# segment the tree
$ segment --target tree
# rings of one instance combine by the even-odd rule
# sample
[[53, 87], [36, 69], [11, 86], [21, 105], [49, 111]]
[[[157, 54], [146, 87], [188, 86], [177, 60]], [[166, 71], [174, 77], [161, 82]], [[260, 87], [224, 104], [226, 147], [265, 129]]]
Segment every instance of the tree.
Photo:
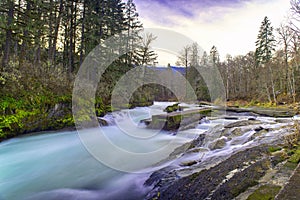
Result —
[[264, 64], [268, 63], [271, 59], [272, 58], [272, 54], [275, 50], [275, 38], [273, 34], [273, 26], [272, 28], [271, 23], [269, 20], [267, 16], [266, 16], [262, 22], [257, 39], [256, 44], [256, 49], [255, 53], [257, 64]]
[[132, 64], [134, 54], [133, 51], [136, 47], [136, 41], [141, 39], [139, 35], [139, 32], [143, 29], [143, 25], [142, 24], [139, 20], [138, 18], [139, 16], [137, 12], [136, 7], [133, 1], [134, 0], [128, 0], [126, 4], [125, 3], [124, 19], [125, 17], [124, 26], [126, 33], [127, 31], [126, 40], [126, 52], [129, 52], [126, 54], [125, 61], [128, 64]]
[[220, 61], [219, 54], [217, 49], [216, 46], [213, 46], [210, 51], [210, 57], [209, 55], [210, 61], [210, 62], [214, 65], [218, 64]]
[[300, 32], [300, 27], [297, 26], [296, 23], [300, 23], [300, 0], [291, 0], [290, 2], [291, 6], [292, 16], [293, 16], [292, 23], [291, 22], [294, 31], [298, 32], [299, 34]]
[[151, 33], [146, 33], [145, 36], [141, 40], [141, 44], [139, 48], [135, 51], [136, 56], [135, 61], [136, 65], [141, 65], [139, 66], [147, 65], [151, 65], [155, 62], [157, 58], [157, 54], [152, 50], [151, 49], [151, 43], [158, 38]]
[[271, 100], [271, 92], [275, 103], [277, 102], [276, 99], [275, 86], [273, 76], [273, 72], [271, 67], [270, 64], [271, 58], [272, 60], [273, 53], [275, 50], [275, 42], [276, 42], [275, 38], [273, 34], [273, 28], [267, 16], [266, 16], [262, 22], [257, 39], [256, 43], [256, 47], [255, 56], [257, 65], [267, 66], [269, 70], [269, 76], [271, 87], [272, 92], [269, 91], [269, 85], [267, 81], [266, 83], [266, 79], [263, 80], [265, 80], [263, 84], [269, 99], [270, 102]]
[[196, 42], [192, 44], [190, 48], [191, 48], [190, 61], [190, 63], [189, 63], [191, 67], [195, 67], [199, 65], [200, 63], [199, 52], [200, 54], [199, 46]]
[[7, 66], [9, 61], [11, 48], [13, 40], [12, 25], [13, 25], [14, 17], [14, 13], [15, 9], [14, 2], [13, 0], [8, 0], [7, 5], [7, 13], [6, 28], [5, 26], [6, 31], [5, 38], [6, 36], [4, 47], [4, 51], [3, 55], [2, 62], [3, 67]]
[[190, 62], [191, 48], [188, 44], [187, 46], [184, 46], [182, 50], [181, 50], [179, 54], [178, 59], [176, 62], [176, 65], [181, 66], [183, 66], [187, 68], [188, 67]]
[[202, 56], [201, 59], [200, 64], [204, 66], [206, 66], [208, 64], [209, 60], [208, 55], [206, 51], [204, 51]]
[[282, 24], [281, 24], [277, 31], [279, 35], [279, 43], [282, 44], [283, 48], [283, 52], [284, 54], [283, 56], [284, 60], [285, 76], [286, 88], [285, 86], [285, 91], [287, 94], [290, 87], [290, 76], [289, 65], [288, 61], [290, 56], [289, 55], [289, 47], [292, 40], [292, 32], [291, 28]]

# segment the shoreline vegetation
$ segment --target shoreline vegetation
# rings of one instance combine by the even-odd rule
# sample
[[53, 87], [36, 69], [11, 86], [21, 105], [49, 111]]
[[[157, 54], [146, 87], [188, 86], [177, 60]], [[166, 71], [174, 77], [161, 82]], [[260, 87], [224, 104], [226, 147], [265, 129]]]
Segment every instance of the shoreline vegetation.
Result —
[[[0, 104], [4, 114], [1, 116], [0, 127], [0, 142], [11, 138], [43, 131], [52, 131], [66, 129], [75, 129], [75, 126], [72, 113], [72, 103], [71, 97], [65, 97], [51, 99], [47, 98], [39, 99], [39, 104], [35, 106], [29, 106], [21, 100], [17, 101], [12, 98], [3, 99]], [[236, 112], [245, 112], [250, 111], [255, 112], [258, 114], [274, 117], [292, 117], [299, 113], [299, 104], [295, 103], [294, 104], [276, 105], [272, 103], [252, 102], [243, 101], [228, 101], [225, 107], [217, 108], [220, 109]], [[101, 117], [110, 112], [115, 111], [111, 106], [105, 106], [101, 100], [96, 98], [95, 109], [97, 117]], [[148, 106], [152, 105], [153, 102], [148, 101], [146, 102], [135, 102], [134, 104], [124, 105], [124, 108], [130, 108]], [[199, 102], [199, 105], [214, 105], [213, 103], [207, 102]], [[10, 113], [12, 114], [5, 114]]]

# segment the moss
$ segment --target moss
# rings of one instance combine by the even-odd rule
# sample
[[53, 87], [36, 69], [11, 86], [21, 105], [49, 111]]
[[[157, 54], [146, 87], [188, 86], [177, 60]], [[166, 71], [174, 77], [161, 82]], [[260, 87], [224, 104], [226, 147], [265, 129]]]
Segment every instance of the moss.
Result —
[[230, 192], [233, 197], [237, 197], [240, 194], [244, 192], [250, 187], [257, 185], [259, 183], [255, 180], [247, 179], [244, 180], [246, 181], [242, 182], [244, 183], [237, 186], [231, 185], [230, 188], [232, 188]]
[[167, 120], [165, 129], [168, 130], [176, 130], [180, 127], [181, 119], [182, 121], [182, 116], [180, 115], [174, 115], [176, 116], [171, 116], [167, 117]]
[[46, 92], [42, 94], [33, 94], [22, 97], [22, 99], [17, 99], [10, 97], [1, 97], [0, 102], [0, 141], [29, 132], [58, 129], [73, 125], [73, 118], [71, 112], [71, 99], [70, 95], [57, 96], [51, 93], [46, 93]]
[[179, 110], [179, 103], [177, 103], [170, 106], [168, 106], [163, 110], [168, 113], [174, 112]]
[[280, 190], [281, 188], [280, 186], [272, 185], [264, 185], [259, 188], [252, 194], [246, 199], [249, 200], [273, 200]]
[[201, 115], [207, 116], [208, 115], [213, 111], [211, 110], [200, 110], [199, 113]]
[[300, 159], [300, 149], [298, 146], [298, 149], [294, 152], [293, 156], [292, 154], [291, 156], [288, 160], [289, 162], [294, 163], [299, 163]]
[[298, 165], [297, 163], [287, 162], [283, 165], [282, 171], [283, 170], [284, 171], [291, 170], [295, 170]]
[[280, 151], [282, 148], [278, 146], [271, 146], [273, 147], [269, 147], [268, 150], [270, 153], [277, 152], [275, 151]]

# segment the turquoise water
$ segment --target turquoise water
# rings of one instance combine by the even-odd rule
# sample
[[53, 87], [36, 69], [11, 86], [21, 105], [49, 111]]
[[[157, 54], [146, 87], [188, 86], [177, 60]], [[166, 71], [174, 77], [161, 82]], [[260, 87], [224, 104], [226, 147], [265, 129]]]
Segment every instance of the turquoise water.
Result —
[[36, 193], [62, 188], [71, 188], [86, 189], [103, 188], [106, 181], [115, 177], [123, 174], [106, 167], [91, 156], [81, 144], [76, 132], [62, 132], [58, 134], [44, 134], [14, 139], [0, 144], [0, 190], [1, 198], [9, 200], [12, 199], [22, 199]]
[[[24, 137], [16, 138], [0, 143], [0, 200], [6, 200], [41, 199], [45, 200], [64, 199], [78, 199], [82, 200], [87, 199], [115, 200], [122, 199], [142, 199], [150, 188], [145, 188], [142, 183], [152, 174], [148, 171], [136, 173], [127, 173], [119, 171], [115, 168], [108, 167], [96, 159], [89, 152], [85, 147], [76, 131], [61, 131], [57, 132], [46, 132]], [[150, 115], [148, 110], [144, 108], [131, 110], [130, 118], [122, 113], [114, 117], [117, 123], [101, 129], [105, 135], [114, 145], [127, 151], [141, 153], [154, 152], [161, 149], [167, 145], [172, 141], [172, 145], [157, 156], [149, 156], [145, 155], [141, 161], [137, 160], [129, 160], [132, 158], [124, 158], [117, 156], [109, 155], [108, 146], [100, 141], [96, 141], [97, 150], [107, 152], [107, 158], [111, 161], [116, 160], [116, 162], [122, 160], [121, 165], [127, 166], [139, 166], [139, 169], [158, 169], [153, 165], [167, 157], [175, 148], [196, 137], [195, 133], [178, 134], [175, 136], [170, 133], [149, 130], [139, 124], [139, 120]], [[99, 128], [84, 131], [88, 136], [88, 140], [95, 141], [98, 137]], [[156, 112], [162, 108], [156, 106], [152, 112]]]

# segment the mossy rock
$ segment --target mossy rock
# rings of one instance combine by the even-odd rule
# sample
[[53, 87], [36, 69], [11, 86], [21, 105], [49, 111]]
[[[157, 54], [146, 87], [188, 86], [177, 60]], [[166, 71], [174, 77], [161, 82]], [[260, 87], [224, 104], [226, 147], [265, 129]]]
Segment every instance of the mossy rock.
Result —
[[281, 188], [280, 186], [272, 185], [264, 185], [259, 188], [252, 194], [246, 199], [249, 200], [273, 200], [275, 197], [279, 192]]
[[179, 103], [177, 103], [166, 107], [164, 110], [164, 112], [170, 113], [173, 112], [180, 110], [181, 110], [180, 105], [179, 107]]
[[292, 156], [291, 154], [291, 156], [288, 160], [289, 162], [294, 163], [299, 163], [300, 161], [300, 147], [298, 147], [298, 148]]

